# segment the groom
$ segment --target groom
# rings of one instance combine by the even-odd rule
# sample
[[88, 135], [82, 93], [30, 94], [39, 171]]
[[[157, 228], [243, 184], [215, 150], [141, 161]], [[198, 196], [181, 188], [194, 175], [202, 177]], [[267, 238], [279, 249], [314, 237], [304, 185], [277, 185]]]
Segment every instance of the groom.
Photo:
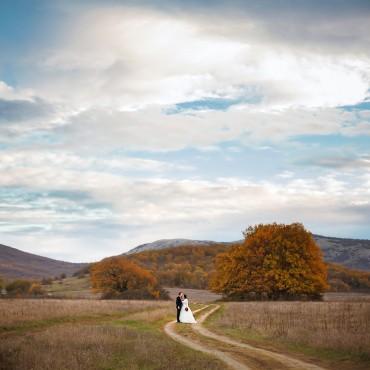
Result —
[[180, 314], [181, 308], [183, 303], [182, 302], [183, 293], [181, 292], [179, 292], [177, 297], [176, 300], [177, 317], [177, 322], [180, 323]]

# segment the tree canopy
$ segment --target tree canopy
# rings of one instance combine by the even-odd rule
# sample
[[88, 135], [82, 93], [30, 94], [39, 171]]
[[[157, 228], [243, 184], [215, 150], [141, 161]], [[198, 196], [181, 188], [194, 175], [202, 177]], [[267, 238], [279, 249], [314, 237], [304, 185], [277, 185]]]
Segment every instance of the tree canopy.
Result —
[[245, 241], [232, 247], [227, 251], [216, 256], [216, 270], [211, 279], [211, 288], [216, 292], [221, 293], [226, 296], [241, 299], [245, 299], [252, 296], [265, 297], [272, 299], [296, 297], [303, 294], [312, 297], [318, 296], [327, 289], [327, 270], [322, 258], [322, 253], [310, 233], [306, 231], [302, 224], [294, 223], [289, 225], [272, 223], [274, 224], [261, 224], [247, 229], [244, 233]]
[[165, 295], [158, 285], [157, 280], [152, 273], [126, 258], [126, 257], [121, 256], [108, 258], [92, 265], [90, 270], [92, 285], [95, 290], [103, 293], [103, 297], [108, 298], [146, 299], [157, 299]]

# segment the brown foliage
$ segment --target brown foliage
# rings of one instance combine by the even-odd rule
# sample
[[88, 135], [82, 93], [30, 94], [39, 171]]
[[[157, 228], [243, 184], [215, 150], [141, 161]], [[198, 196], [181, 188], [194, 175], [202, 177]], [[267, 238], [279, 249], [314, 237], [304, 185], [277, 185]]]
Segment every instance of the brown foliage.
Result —
[[328, 263], [328, 279], [330, 286], [330, 290], [338, 292], [355, 291], [370, 291], [370, 272], [350, 269], [344, 266], [332, 263]]
[[46, 294], [41, 285], [42, 284], [36, 283], [32, 283], [30, 287], [28, 292], [29, 294], [30, 295], [34, 297], [40, 297]]
[[136, 264], [125, 257], [111, 257], [103, 260], [97, 263], [93, 264], [90, 270], [92, 285], [95, 290], [103, 293], [103, 298], [123, 298], [132, 299], [136, 298], [141, 299], [159, 299], [162, 292], [158, 285], [157, 280], [152, 273]]
[[179, 247], [168, 248], [159, 250], [151, 250], [129, 255], [128, 258], [153, 272], [159, 282], [163, 286], [202, 289], [208, 288], [209, 275], [214, 269], [214, 259], [217, 254], [227, 250], [228, 245], [224, 244], [215, 244], [208, 246], [199, 246], [187, 245]]
[[262, 297], [275, 299], [296, 297], [303, 294], [314, 298], [327, 289], [326, 277], [327, 273], [326, 266], [323, 262], [321, 252], [310, 233], [304, 229], [303, 225], [296, 223], [288, 225], [273, 223], [275, 224], [259, 225], [248, 228], [244, 234], [245, 238], [243, 243], [234, 246], [228, 251], [216, 257], [216, 273], [212, 276], [211, 286], [213, 290], [226, 296], [241, 299], [252, 297]]

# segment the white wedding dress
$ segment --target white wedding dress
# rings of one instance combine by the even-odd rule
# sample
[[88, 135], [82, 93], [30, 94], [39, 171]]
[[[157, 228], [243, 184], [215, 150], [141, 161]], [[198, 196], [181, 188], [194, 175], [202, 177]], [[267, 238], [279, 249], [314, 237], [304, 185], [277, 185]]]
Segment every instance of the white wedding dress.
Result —
[[[197, 322], [194, 317], [192, 312], [189, 306], [188, 299], [184, 299], [182, 302], [183, 304], [181, 308], [180, 315], [180, 322], [183, 323], [195, 323]], [[188, 310], [185, 309], [188, 308]]]

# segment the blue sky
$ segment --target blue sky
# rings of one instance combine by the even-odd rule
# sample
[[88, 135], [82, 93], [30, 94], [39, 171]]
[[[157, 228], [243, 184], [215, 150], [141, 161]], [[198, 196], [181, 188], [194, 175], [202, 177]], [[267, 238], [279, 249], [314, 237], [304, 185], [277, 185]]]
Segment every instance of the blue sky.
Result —
[[370, 3], [366, 1], [280, 1], [230, 1], [25, 1], [0, 2], [0, 219], [1, 243], [50, 257], [72, 261], [93, 261], [109, 255], [121, 253], [139, 244], [163, 238], [189, 238], [225, 241], [238, 240], [247, 226], [262, 222], [302, 222], [312, 232], [332, 236], [370, 239], [370, 31]]

